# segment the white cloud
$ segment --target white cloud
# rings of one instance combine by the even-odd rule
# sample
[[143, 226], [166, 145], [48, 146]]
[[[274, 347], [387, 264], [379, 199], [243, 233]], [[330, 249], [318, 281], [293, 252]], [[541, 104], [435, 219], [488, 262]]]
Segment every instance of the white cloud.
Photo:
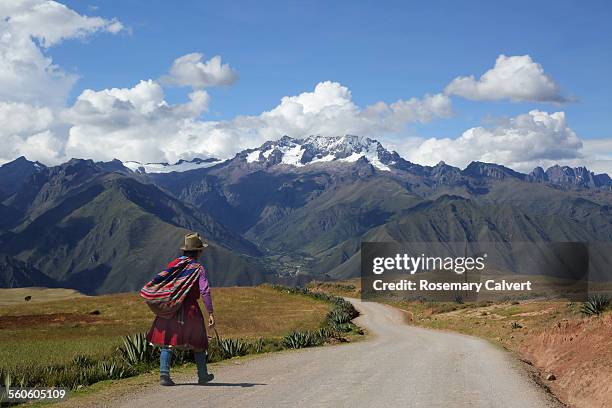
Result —
[[[612, 138], [600, 138], [598, 139], [587, 139], [583, 140], [583, 152], [588, 161], [586, 164], [588, 168], [597, 173], [607, 173], [612, 176]], [[575, 166], [585, 165], [585, 163], [581, 161], [574, 163]]]
[[30, 160], [34, 160], [44, 162], [58, 163], [62, 161], [63, 149], [65, 142], [59, 138], [50, 130], [44, 130], [46, 131], [29, 136], [18, 145], [17, 151], [19, 156], [23, 155]]
[[497, 59], [494, 67], [483, 74], [478, 80], [473, 76], [456, 78], [446, 87], [445, 92], [450, 95], [456, 95], [472, 100], [496, 100], [509, 99], [513, 101], [548, 102], [562, 103], [568, 100], [561, 94], [559, 85], [550, 77], [546, 75], [541, 65], [533, 61], [529, 55], [519, 56], [510, 56], [500, 55]]
[[[31, 149], [27, 148], [28, 140], [34, 135], [48, 132], [50, 127], [54, 126], [55, 120], [55, 115], [51, 109], [44, 107], [38, 107], [24, 103], [10, 102], [4, 102], [0, 101], [0, 122], [2, 125], [0, 128], [0, 140], [2, 143], [2, 148], [0, 151], [0, 161], [9, 161], [20, 155], [24, 155], [31, 152]], [[61, 146], [56, 146], [59, 150], [48, 157], [36, 156], [46, 161], [52, 160], [61, 150]], [[29, 144], [33, 143], [36, 139], [31, 139]]]
[[61, 106], [78, 77], [66, 73], [53, 63], [52, 59], [44, 54], [42, 50], [57, 44], [63, 40], [73, 38], [82, 38], [99, 31], [114, 33], [121, 31], [124, 27], [116, 20], [108, 20], [97, 17], [82, 16], [65, 6], [54, 1], [42, 0], [16, 0], [0, 4], [0, 100], [24, 102], [57, 106]]
[[4, 102], [0, 101], [0, 122], [2, 125], [0, 128], [0, 136], [6, 136], [14, 134], [24, 134], [42, 131], [46, 129], [52, 125], [54, 120], [54, 115], [51, 109], [44, 107], [38, 107], [24, 103], [10, 102]]
[[164, 92], [160, 85], [152, 80], [142, 81], [132, 88], [115, 88], [98, 91], [84, 90], [73, 106], [63, 112], [62, 119], [71, 126], [65, 149], [67, 157], [83, 157], [104, 160], [116, 158], [144, 161], [164, 161], [167, 157], [166, 146], [174, 140], [184, 127], [207, 110], [209, 99], [207, 92], [199, 90], [189, 94], [189, 101], [183, 104], [170, 105], [164, 99]]
[[0, 10], [0, 14], [5, 18], [12, 34], [23, 38], [32, 37], [38, 40], [42, 47], [47, 48], [58, 43], [63, 40], [73, 38], [83, 38], [98, 31], [106, 31], [112, 33], [117, 33], [123, 29], [123, 25], [115, 19], [109, 20], [98, 17], [83, 16], [62, 4], [54, 1], [34, 0], [11, 1], [11, 5], [5, 6]]
[[519, 115], [491, 128], [477, 127], [468, 129], [457, 139], [441, 139], [433, 138], [424, 140], [415, 148], [403, 152], [408, 159], [418, 163], [432, 165], [442, 161], [463, 168], [471, 161], [491, 162], [505, 165], [519, 171], [530, 171], [537, 165], [547, 166], [557, 163], [572, 163], [585, 160], [582, 141], [567, 124], [564, 112], [549, 113], [533, 110], [526, 114]]
[[350, 90], [335, 82], [323, 82], [317, 85], [313, 91], [283, 98], [278, 106], [257, 116], [239, 116], [229, 121], [203, 121], [199, 117], [208, 108], [208, 94], [201, 90], [190, 93], [190, 101], [184, 104], [170, 105], [164, 100], [164, 91], [158, 83], [150, 80], [141, 82], [133, 88], [96, 91], [86, 90], [79, 96], [74, 106], [66, 110], [62, 117], [71, 126], [65, 150], [68, 157], [86, 157], [98, 160], [108, 160], [114, 158], [147, 162], [164, 161], [173, 162], [181, 158], [204, 157], [212, 156], [226, 158], [241, 150], [287, 134], [297, 137], [307, 136], [312, 134], [335, 135], [347, 133], [377, 135], [401, 131], [406, 124], [414, 122], [426, 122], [438, 117], [451, 115], [450, 99], [443, 95], [426, 96], [422, 99], [401, 100], [391, 104], [380, 102], [362, 109], [353, 103]]
[[439, 117], [449, 117], [452, 113], [451, 101], [446, 95], [426, 95], [423, 99], [412, 98], [408, 100], [399, 100], [390, 104], [380, 102], [361, 108], [353, 103], [351, 91], [337, 82], [326, 81], [317, 84], [313, 92], [305, 92], [296, 96], [284, 97], [277, 107], [258, 116], [238, 118], [233, 122], [240, 126], [251, 122], [256, 132], [265, 138], [275, 138], [284, 134], [300, 137], [316, 134], [331, 136], [344, 134], [381, 135], [402, 131], [407, 124], [416, 122], [425, 123]]
[[[83, 38], [96, 32], [117, 33], [125, 28], [119, 21], [83, 16], [57, 2], [41, 0], [0, 2], [0, 119], [1, 163], [21, 155], [50, 164], [56, 164], [71, 157], [80, 157], [104, 160], [170, 161], [197, 156], [226, 158], [241, 150], [287, 134], [292, 136], [356, 134], [395, 141], [404, 136], [407, 124], [422, 123], [452, 115], [451, 94], [473, 99], [502, 99], [563, 102], [558, 85], [529, 57], [499, 57], [494, 67], [477, 80], [472, 77], [456, 78], [446, 89], [445, 93], [360, 107], [353, 102], [350, 90], [336, 82], [321, 82], [311, 91], [282, 98], [277, 106], [258, 115], [238, 116], [231, 120], [213, 121], [202, 120], [201, 115], [208, 110], [209, 96], [202, 88], [233, 83], [238, 76], [218, 55], [205, 62], [202, 54], [194, 53], [177, 58], [161, 82], [168, 85], [189, 86], [195, 89], [184, 103], [168, 104], [161, 84], [153, 80], [141, 81], [133, 87], [83, 91], [72, 106], [65, 107], [65, 98], [77, 79], [75, 75], [65, 73], [44, 53], [47, 48], [69, 38]], [[478, 127], [467, 130], [457, 139], [410, 139], [399, 151], [414, 162], [433, 164], [441, 159], [462, 167], [472, 160], [496, 162], [528, 172], [536, 164], [544, 165], [558, 162], [593, 165], [596, 170], [612, 172], [611, 146], [608, 139], [582, 142], [568, 126], [563, 112], [551, 113], [532, 111], [490, 128]]]
[[203, 62], [203, 54], [199, 53], [191, 53], [178, 58], [173, 62], [168, 75], [162, 77], [160, 80], [163, 84], [183, 86], [189, 86], [195, 88], [203, 88], [212, 86], [227, 85], [233, 84], [238, 78], [236, 72], [227, 64], [223, 64], [220, 56], [214, 56], [210, 60]]

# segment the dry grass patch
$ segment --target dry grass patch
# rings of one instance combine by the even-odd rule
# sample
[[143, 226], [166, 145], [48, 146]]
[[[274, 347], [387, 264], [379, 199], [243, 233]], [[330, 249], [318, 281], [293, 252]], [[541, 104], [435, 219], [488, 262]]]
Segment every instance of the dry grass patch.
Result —
[[[123, 336], [148, 330], [155, 317], [136, 292], [99, 296], [83, 296], [75, 295], [70, 298], [43, 302], [32, 302], [10, 303], [0, 307], [0, 367], [11, 367], [29, 365], [63, 364], [68, 362], [78, 355], [100, 357], [112, 353], [122, 342]], [[289, 295], [266, 287], [213, 288], [213, 297], [218, 330], [223, 337], [255, 338], [260, 337], [280, 337], [294, 330], [314, 330], [320, 326], [331, 306], [326, 303], [302, 296]], [[65, 296], [64, 289], [54, 295], [55, 289], [46, 289], [46, 296], [50, 299]], [[26, 290], [20, 294], [33, 292]]]
[[87, 296], [73, 289], [50, 288], [34, 287], [29, 288], [0, 288], [0, 307], [14, 305], [21, 305], [26, 303], [25, 298], [30, 297], [27, 303], [36, 303], [47, 302], [57, 300], [66, 300], [83, 297]]

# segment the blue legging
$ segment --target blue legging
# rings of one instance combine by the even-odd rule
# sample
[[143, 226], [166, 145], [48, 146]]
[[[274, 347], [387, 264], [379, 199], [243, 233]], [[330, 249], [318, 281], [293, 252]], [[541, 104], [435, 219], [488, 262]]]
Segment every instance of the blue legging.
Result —
[[[160, 375], [165, 375], [169, 376], [170, 372], [170, 367], [172, 354], [173, 350], [168, 347], [162, 347], [160, 355]], [[208, 374], [207, 369], [207, 353], [204, 351], [199, 351], [194, 353], [195, 360], [197, 367], [198, 378], [202, 379], [206, 378]]]

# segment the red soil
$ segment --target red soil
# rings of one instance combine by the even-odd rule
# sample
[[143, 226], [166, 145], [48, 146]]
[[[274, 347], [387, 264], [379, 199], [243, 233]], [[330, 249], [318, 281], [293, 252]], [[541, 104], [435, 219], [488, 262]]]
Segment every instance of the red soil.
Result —
[[588, 408], [603, 407], [612, 407], [612, 314], [570, 321], [565, 320], [552, 327], [540, 331], [529, 337], [518, 351], [536, 367], [544, 372], [544, 378], [549, 373], [555, 374], [556, 380], [546, 382], [554, 393], [571, 406]]

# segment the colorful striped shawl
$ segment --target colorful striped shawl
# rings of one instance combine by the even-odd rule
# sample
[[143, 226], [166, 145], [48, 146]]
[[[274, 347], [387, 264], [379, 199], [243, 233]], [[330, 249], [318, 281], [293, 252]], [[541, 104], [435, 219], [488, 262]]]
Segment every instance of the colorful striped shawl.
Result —
[[173, 318], [179, 310], [187, 294], [192, 287], [198, 280], [202, 266], [194, 260], [188, 257], [182, 256], [169, 263], [167, 268], [159, 273], [141, 289], [140, 294], [145, 300], [147, 304], [156, 315], [163, 318]]

